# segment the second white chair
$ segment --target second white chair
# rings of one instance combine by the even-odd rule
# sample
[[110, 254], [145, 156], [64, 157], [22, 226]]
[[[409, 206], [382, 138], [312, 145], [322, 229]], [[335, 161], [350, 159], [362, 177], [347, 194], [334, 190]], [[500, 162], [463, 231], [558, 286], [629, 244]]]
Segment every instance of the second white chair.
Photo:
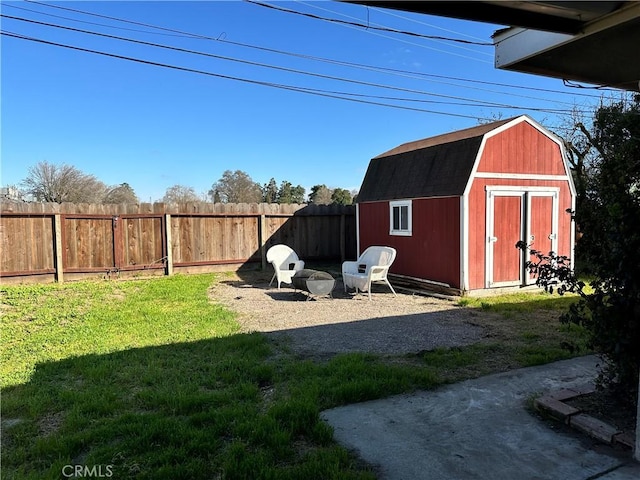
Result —
[[396, 251], [393, 247], [381, 246], [370, 246], [364, 251], [356, 261], [347, 261], [342, 264], [342, 274], [345, 291], [349, 288], [356, 288], [356, 294], [359, 290], [368, 292], [369, 300], [371, 300], [371, 283], [382, 281], [387, 284], [396, 297], [396, 294], [387, 277], [388, 271], [396, 256]]

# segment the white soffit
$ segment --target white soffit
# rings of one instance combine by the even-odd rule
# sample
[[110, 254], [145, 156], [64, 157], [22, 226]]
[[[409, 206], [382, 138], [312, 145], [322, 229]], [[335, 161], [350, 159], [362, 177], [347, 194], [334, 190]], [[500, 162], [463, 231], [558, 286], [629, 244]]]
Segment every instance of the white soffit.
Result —
[[585, 24], [581, 32], [574, 35], [561, 33], [546, 32], [524, 28], [514, 27], [498, 31], [493, 37], [495, 46], [495, 64], [497, 68], [609, 86], [630, 90], [640, 91], [640, 2], [633, 2], [608, 15], [604, 16]]

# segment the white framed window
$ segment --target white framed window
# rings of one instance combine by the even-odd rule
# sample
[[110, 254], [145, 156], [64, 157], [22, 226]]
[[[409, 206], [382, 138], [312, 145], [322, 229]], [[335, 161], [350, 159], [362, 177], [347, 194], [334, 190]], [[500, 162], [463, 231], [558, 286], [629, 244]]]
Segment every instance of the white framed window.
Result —
[[389, 233], [391, 235], [412, 236], [412, 200], [404, 200], [402, 201], [393, 201], [389, 202], [390, 214], [390, 228]]

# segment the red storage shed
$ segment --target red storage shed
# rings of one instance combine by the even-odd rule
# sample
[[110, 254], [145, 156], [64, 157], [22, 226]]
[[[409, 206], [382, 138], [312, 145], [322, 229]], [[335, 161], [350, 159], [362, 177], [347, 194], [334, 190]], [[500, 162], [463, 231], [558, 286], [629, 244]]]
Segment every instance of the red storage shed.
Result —
[[462, 293], [471, 293], [499, 287], [522, 286], [534, 283], [523, 267], [527, 255], [514, 247], [518, 240], [526, 240], [532, 248], [545, 252], [553, 251], [573, 258], [574, 225], [569, 211], [575, 208], [575, 191], [562, 143], [558, 138], [528, 116], [523, 115], [401, 145], [371, 160], [357, 199], [358, 251], [372, 245], [388, 245], [397, 249], [397, 257], [391, 269], [392, 274], [411, 278]]

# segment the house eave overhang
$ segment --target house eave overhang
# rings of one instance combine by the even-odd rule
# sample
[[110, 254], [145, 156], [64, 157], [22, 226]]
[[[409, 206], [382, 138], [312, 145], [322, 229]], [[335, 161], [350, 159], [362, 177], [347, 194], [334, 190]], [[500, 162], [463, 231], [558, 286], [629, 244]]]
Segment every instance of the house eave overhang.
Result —
[[533, 74], [596, 85], [609, 86], [631, 91], [640, 91], [640, 64], [637, 60], [637, 51], [640, 44], [640, 4], [637, 0], [625, 1], [581, 1], [531, 0], [525, 1], [499, 0], [451, 1], [433, 0], [425, 1], [378, 0], [341, 0], [347, 2], [481, 22], [509, 26], [493, 35], [496, 51], [496, 68]]
[[501, 30], [494, 35], [495, 53], [495, 66], [500, 69], [522, 72], [612, 87], [632, 91], [640, 91], [640, 61], [629, 62], [629, 52], [636, 51], [640, 41], [640, 2], [635, 2], [606, 16], [585, 24], [581, 32], [574, 34], [547, 32], [517, 27]]
[[471, 1], [455, 0], [406, 1], [402, 0], [341, 0], [346, 2], [365, 5], [468, 20], [572, 34], [579, 33], [585, 23], [602, 16], [622, 7], [625, 1], [582, 1], [578, 0], [568, 1], [538, 0], [533, 1], [509, 0], [475, 0]]

